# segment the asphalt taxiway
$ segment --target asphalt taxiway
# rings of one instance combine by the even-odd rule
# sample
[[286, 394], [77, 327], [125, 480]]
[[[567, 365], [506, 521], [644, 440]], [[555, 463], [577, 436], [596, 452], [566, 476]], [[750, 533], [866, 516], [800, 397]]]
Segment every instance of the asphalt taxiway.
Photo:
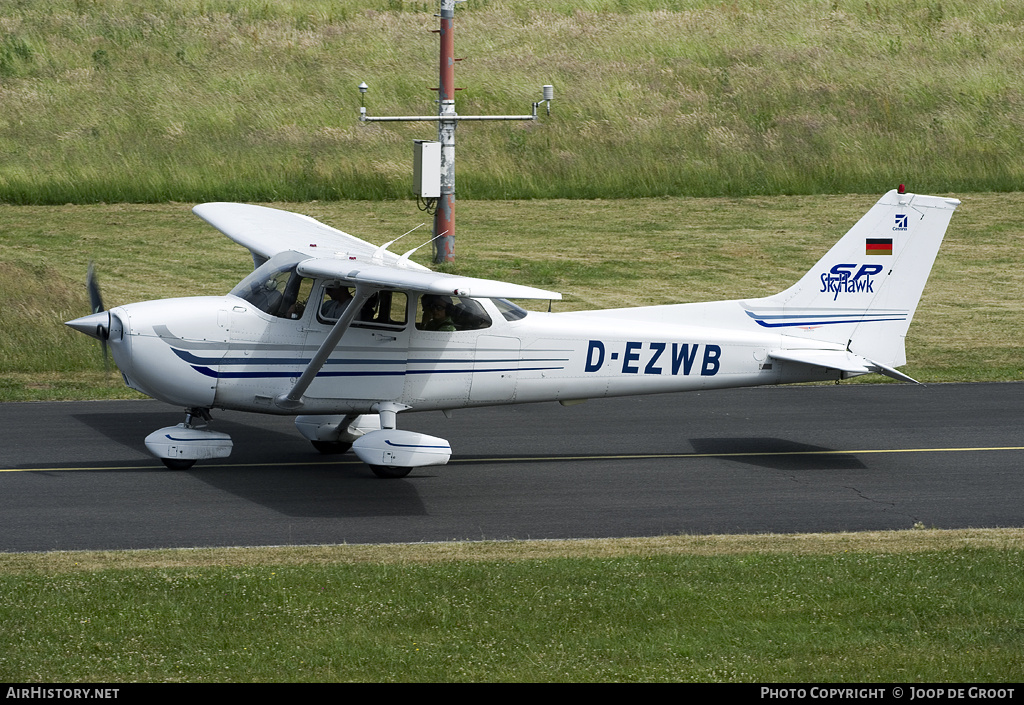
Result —
[[450, 419], [437, 412], [399, 415], [399, 427], [448, 438], [455, 452], [449, 465], [418, 470], [402, 480], [379, 480], [351, 455], [321, 456], [297, 433], [290, 418], [215, 411], [212, 429], [231, 433], [235, 447], [230, 459], [202, 462], [187, 471], [169, 471], [147, 453], [142, 441], [150, 431], [182, 421], [182, 411], [155, 401], [0, 403], [0, 551], [13, 551], [611, 537], [675, 534], [847, 531], [910, 528], [916, 524], [937, 528], [1024, 527], [1024, 383], [911, 385], [893, 384], [766, 388], [597, 400], [566, 408], [552, 403], [455, 411]]

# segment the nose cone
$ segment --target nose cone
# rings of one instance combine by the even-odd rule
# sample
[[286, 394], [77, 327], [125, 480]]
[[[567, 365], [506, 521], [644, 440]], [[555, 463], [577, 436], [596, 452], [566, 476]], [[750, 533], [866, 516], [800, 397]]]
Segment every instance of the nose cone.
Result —
[[109, 338], [110, 322], [110, 314], [106, 310], [83, 317], [64, 323], [68, 326], [76, 330], [99, 340], [104, 341]]

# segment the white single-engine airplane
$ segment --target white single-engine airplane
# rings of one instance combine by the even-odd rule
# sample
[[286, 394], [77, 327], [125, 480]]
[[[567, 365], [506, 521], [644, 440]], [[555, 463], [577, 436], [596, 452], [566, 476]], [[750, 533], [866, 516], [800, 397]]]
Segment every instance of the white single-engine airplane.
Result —
[[296, 427], [322, 453], [353, 451], [382, 478], [404, 477], [415, 467], [446, 464], [452, 452], [447, 440], [396, 428], [398, 412], [550, 401], [566, 404], [591, 398], [843, 379], [872, 372], [914, 382], [895, 368], [906, 363], [904, 339], [957, 200], [904, 193], [902, 188], [888, 192], [796, 285], [766, 298], [562, 313], [527, 312], [507, 299], [562, 299], [558, 293], [510, 283], [436, 273], [391, 252], [302, 215], [254, 205], [211, 203], [196, 206], [193, 213], [251, 251], [256, 269], [226, 295], [150, 301], [120, 306], [68, 322], [68, 326], [106, 342], [129, 388], [186, 409], [185, 422], [150, 434], [145, 446], [169, 468], [188, 468], [199, 459], [228, 457], [233, 445], [228, 435], [205, 429], [212, 408], [296, 416]]

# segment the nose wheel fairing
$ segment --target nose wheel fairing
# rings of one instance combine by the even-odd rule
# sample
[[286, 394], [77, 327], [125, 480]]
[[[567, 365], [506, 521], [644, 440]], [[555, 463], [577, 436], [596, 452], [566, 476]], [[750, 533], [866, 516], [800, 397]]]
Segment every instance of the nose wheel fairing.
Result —
[[233, 444], [228, 434], [192, 427], [184, 423], [174, 426], [164, 427], [150, 434], [145, 440], [145, 445], [149, 451], [171, 469], [186, 469], [199, 460], [228, 457], [232, 450]]

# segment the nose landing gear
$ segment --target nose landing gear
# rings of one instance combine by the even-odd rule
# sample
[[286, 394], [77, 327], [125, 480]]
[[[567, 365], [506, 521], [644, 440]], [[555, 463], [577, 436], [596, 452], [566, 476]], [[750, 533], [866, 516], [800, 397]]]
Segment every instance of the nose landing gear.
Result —
[[164, 427], [150, 434], [145, 440], [146, 447], [155, 456], [160, 459], [167, 468], [174, 470], [184, 470], [190, 468], [200, 459], [221, 458], [230, 456], [233, 445], [229, 435], [223, 433], [205, 430], [206, 424], [211, 418], [208, 408], [193, 408], [186, 410], [185, 422], [174, 426]]

